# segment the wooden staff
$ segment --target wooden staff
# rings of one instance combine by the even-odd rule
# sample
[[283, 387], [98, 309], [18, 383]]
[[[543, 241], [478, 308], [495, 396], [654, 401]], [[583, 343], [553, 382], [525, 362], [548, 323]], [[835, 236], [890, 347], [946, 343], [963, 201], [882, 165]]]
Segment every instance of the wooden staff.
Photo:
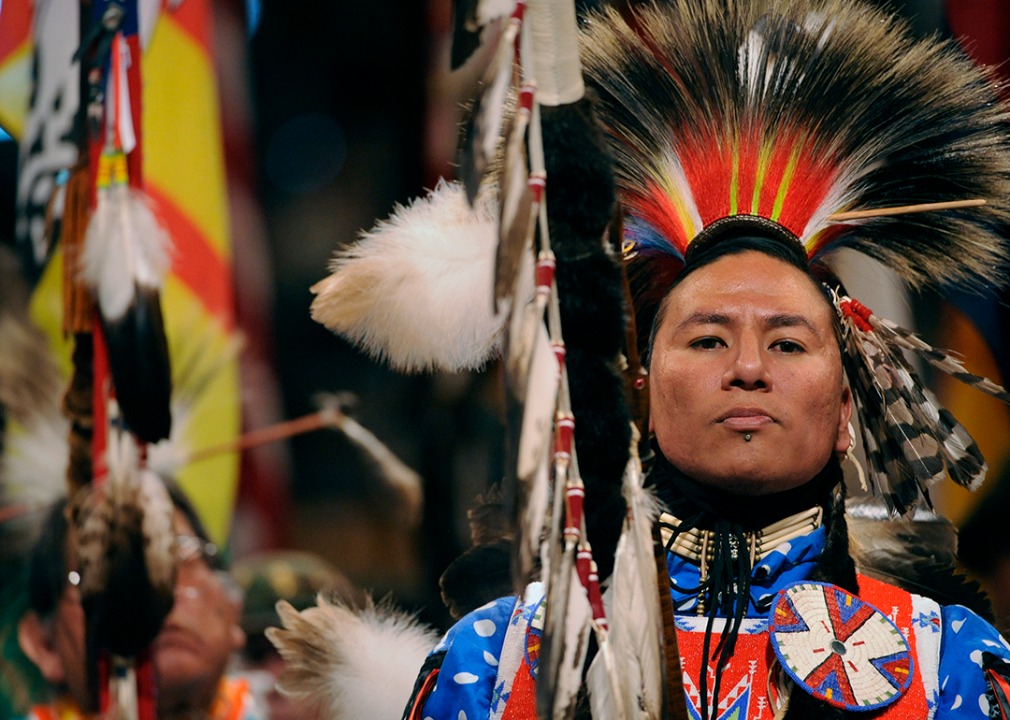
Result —
[[231, 441], [194, 452], [188, 459], [188, 463], [194, 463], [229, 452], [234, 452], [277, 441], [327, 427], [340, 427], [345, 417], [336, 407], [327, 407], [317, 412], [246, 433]]
[[827, 221], [840, 222], [869, 218], [892, 216], [925, 212], [968, 208], [986, 205], [986, 200], [982, 199], [930, 203], [855, 211], [838, 213], [828, 216]]

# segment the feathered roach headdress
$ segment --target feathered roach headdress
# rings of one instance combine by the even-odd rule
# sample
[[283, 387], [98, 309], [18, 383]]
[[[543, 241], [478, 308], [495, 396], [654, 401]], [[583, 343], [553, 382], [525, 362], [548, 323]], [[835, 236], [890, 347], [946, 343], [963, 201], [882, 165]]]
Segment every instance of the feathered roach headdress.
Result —
[[[690, 248], [731, 235], [769, 236], [802, 246], [816, 275], [834, 278], [826, 262], [834, 250], [847, 246], [882, 261], [913, 286], [1005, 282], [1007, 247], [996, 229], [1010, 217], [1010, 146], [1007, 108], [999, 102], [991, 76], [975, 67], [952, 43], [914, 40], [897, 21], [866, 6], [844, 1], [761, 0], [756, 2], [701, 1], [652, 5], [626, 19], [612, 9], [591, 17], [586, 24], [582, 48], [587, 84], [595, 89], [616, 167], [619, 197], [625, 209], [624, 245], [640, 328], [649, 328], [660, 301], [691, 255]], [[856, 399], [873, 482], [895, 511], [905, 513], [946, 470], [958, 484], [975, 489], [987, 470], [975, 443], [916, 377], [901, 351], [910, 349], [941, 370], [1007, 402], [1010, 395], [849, 298], [835, 280], [833, 288], [844, 334], [844, 363]], [[922, 212], [916, 205], [944, 203]]]

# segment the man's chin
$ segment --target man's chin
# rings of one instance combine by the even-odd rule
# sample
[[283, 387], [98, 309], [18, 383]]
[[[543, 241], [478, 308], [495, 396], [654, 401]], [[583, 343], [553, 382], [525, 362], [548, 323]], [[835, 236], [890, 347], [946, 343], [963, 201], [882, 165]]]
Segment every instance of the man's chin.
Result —
[[208, 674], [205, 658], [198, 643], [193, 639], [187, 637], [182, 633], [159, 637], [156, 645], [154, 659], [162, 695], [176, 688], [188, 688]]
[[736, 459], [732, 462], [716, 467], [705, 468], [688, 474], [699, 483], [730, 493], [743, 496], [759, 496], [768, 495], [791, 489], [807, 482], [810, 478], [797, 478], [792, 467], [777, 468], [775, 460], [763, 457], [757, 452], [754, 456]]

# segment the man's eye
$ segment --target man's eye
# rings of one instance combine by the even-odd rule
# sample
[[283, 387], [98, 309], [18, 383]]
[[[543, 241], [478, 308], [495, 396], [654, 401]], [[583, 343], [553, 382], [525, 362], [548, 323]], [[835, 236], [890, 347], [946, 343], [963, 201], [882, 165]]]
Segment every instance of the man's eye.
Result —
[[691, 345], [691, 347], [707, 350], [713, 350], [726, 345], [720, 338], [714, 337], [705, 337], [695, 341]]
[[788, 340], [783, 340], [776, 343], [774, 343], [772, 347], [777, 349], [782, 352], [788, 354], [800, 353], [804, 351], [804, 348], [798, 343]]

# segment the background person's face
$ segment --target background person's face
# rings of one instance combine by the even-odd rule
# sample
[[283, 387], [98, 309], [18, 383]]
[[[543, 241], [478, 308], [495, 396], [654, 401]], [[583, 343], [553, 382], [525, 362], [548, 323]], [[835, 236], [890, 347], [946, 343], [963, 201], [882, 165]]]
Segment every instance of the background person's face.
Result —
[[[211, 569], [200, 555], [195, 555], [179, 564], [175, 589], [175, 604], [154, 644], [159, 691], [159, 707], [167, 709], [196, 702], [197, 707], [212, 698], [232, 652], [242, 648], [245, 637], [238, 625], [241, 604], [229, 596], [221, 578]], [[174, 522], [176, 533], [181, 536], [194, 536], [194, 531], [181, 513], [176, 512]]]
[[[203, 707], [212, 700], [232, 652], [241, 648], [245, 637], [238, 625], [241, 603], [229, 596], [220, 577], [198, 555], [180, 563], [177, 576], [175, 604], [155, 642], [155, 660], [157, 672], [159, 708]], [[26, 650], [52, 685], [67, 694], [81, 707], [89, 707], [85, 649], [85, 619], [79, 588], [67, 582], [52, 617], [44, 622], [36, 617], [26, 618], [35, 638], [30, 644], [36, 651]], [[176, 510], [173, 521], [177, 535], [194, 536], [193, 529], [182, 514]], [[74, 546], [74, 530], [72, 526], [69, 530], [68, 549]], [[68, 569], [76, 568], [72, 552], [68, 552]]]
[[758, 252], [750, 251], [725, 257], [691, 274], [666, 299], [666, 314], [655, 335], [651, 366], [651, 424], [662, 452], [670, 462], [699, 482], [742, 494], [755, 495], [782, 491], [808, 482], [824, 467], [832, 453], [849, 447], [848, 423], [851, 412], [850, 394], [843, 384], [840, 352], [832, 329], [831, 310], [809, 278], [792, 266]]

